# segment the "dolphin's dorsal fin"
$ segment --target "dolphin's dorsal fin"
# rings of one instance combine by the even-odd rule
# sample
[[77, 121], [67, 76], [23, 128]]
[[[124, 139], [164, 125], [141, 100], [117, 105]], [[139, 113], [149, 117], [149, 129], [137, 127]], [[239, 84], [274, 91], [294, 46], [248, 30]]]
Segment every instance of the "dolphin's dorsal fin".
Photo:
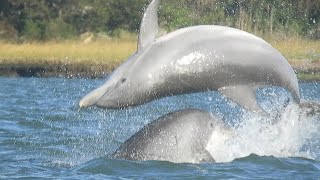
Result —
[[253, 87], [248, 85], [239, 85], [235, 86], [231, 86], [223, 87], [219, 89], [219, 92], [226, 96], [226, 97], [231, 99], [233, 101], [241, 106], [246, 108], [250, 110], [251, 111], [259, 113], [263, 115], [268, 115], [268, 113], [264, 110], [262, 108], [257, 102], [256, 97], [256, 88]]
[[153, 0], [149, 5], [146, 10], [144, 14], [141, 22], [139, 35], [138, 42], [138, 51], [140, 51], [149, 44], [153, 41], [154, 41], [158, 32], [158, 16], [157, 12], [160, 0]]

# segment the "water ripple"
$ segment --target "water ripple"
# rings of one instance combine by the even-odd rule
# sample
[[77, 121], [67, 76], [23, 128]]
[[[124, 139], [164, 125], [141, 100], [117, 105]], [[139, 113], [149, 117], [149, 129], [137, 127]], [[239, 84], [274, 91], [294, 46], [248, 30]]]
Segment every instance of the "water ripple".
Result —
[[[136, 162], [110, 159], [105, 158], [118, 148], [120, 144], [146, 124], [159, 117], [175, 110], [186, 108], [200, 108], [211, 112], [222, 119], [233, 129], [242, 128], [244, 135], [246, 130], [242, 124], [245, 116], [250, 117], [236, 105], [229, 102], [217, 92], [206, 92], [166, 98], [151, 102], [141, 106], [122, 110], [105, 110], [96, 108], [80, 109], [77, 106], [79, 99], [86, 93], [104, 82], [100, 80], [49, 78], [0, 78], [2, 85], [0, 89], [0, 142], [0, 179], [15, 178], [28, 178], [89, 179], [106, 179], [110, 178], [131, 179], [149, 178], [178, 179], [213, 179], [222, 178], [245, 179], [249, 177], [253, 179], [281, 179], [285, 178], [304, 179], [315, 179], [320, 177], [320, 134], [319, 118], [311, 119], [303, 119], [306, 121], [287, 121], [288, 127], [297, 127], [296, 135], [303, 132], [309, 137], [301, 138], [302, 145], [299, 151], [307, 153], [294, 156], [278, 156], [274, 153], [254, 155], [255, 151], [246, 151], [244, 156], [235, 156], [235, 160], [222, 163], [210, 164], [175, 164], [168, 162], [149, 161], [145, 162]], [[283, 103], [288, 97], [288, 93], [283, 90], [275, 88], [269, 88], [259, 91], [258, 95], [263, 107], [270, 111], [276, 109], [274, 102]], [[303, 83], [301, 87], [302, 97], [306, 100], [320, 101], [320, 83]], [[260, 134], [270, 132], [267, 127], [273, 126], [260, 126]], [[289, 137], [283, 136], [285, 142], [294, 139]], [[281, 128], [274, 128], [274, 133], [280, 133]], [[267, 125], [267, 121], [259, 119], [262, 124]], [[270, 134], [269, 138], [276, 138], [275, 134]], [[235, 152], [241, 152], [244, 150], [235, 148]], [[247, 133], [247, 137], [258, 136]], [[301, 126], [293, 126], [292, 122], [299, 124]], [[254, 132], [254, 129], [247, 128], [247, 131]], [[250, 149], [251, 145], [240, 147]]]

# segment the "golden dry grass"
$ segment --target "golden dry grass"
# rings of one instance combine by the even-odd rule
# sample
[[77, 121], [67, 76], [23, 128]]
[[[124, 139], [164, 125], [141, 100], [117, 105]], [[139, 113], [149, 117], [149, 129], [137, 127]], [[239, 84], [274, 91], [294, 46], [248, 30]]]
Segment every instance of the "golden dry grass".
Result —
[[37, 42], [17, 44], [12, 43], [0, 42], [0, 64], [42, 64], [46, 63], [55, 64], [108, 64], [106, 65], [118, 64], [125, 59], [136, 50], [136, 41], [134, 40], [104, 39], [106, 40], [96, 40], [91, 42], [85, 43], [81, 41], [75, 41], [49, 42], [41, 43]]
[[[114, 67], [120, 63], [133, 53], [136, 49], [136, 40], [128, 38], [126, 39], [113, 39], [99, 39], [86, 43], [84, 41], [76, 40], [53, 42], [49, 42], [41, 43], [37, 42], [16, 44], [17, 43], [0, 42], [0, 64], [14, 65], [25, 64], [100, 64]], [[299, 63], [299, 61], [303, 61], [320, 62], [320, 41], [316, 41], [297, 39], [287, 39], [283, 40], [267, 39], [267, 41], [273, 45], [277, 49], [288, 59], [290, 63]]]
[[269, 41], [273, 46], [274, 47], [282, 53], [289, 61], [290, 62], [295, 62], [304, 61], [319, 62], [320, 60], [320, 41], [312, 40], [300, 39], [294, 38], [288, 39], [276, 40], [274, 39]]

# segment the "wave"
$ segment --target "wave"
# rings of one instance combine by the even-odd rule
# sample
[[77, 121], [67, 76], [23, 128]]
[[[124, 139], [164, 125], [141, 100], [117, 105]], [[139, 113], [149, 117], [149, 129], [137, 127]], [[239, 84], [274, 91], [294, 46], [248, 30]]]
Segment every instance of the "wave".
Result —
[[73, 174], [83, 174], [94, 175], [98, 174], [105, 178], [110, 178], [114, 177], [119, 178], [160, 178], [201, 178], [205, 177], [210, 178], [233, 178], [248, 177], [255, 178], [286, 177], [303, 178], [307, 177], [311, 178], [315, 178], [319, 177], [319, 172], [320, 168], [317, 162], [309, 159], [299, 158], [278, 158], [271, 156], [259, 156], [255, 154], [252, 154], [246, 157], [237, 159], [230, 163], [202, 164], [189, 164], [187, 163], [177, 164], [169, 162], [153, 161], [134, 161], [118, 160], [102, 158], [98, 158], [90, 161], [72, 169]]

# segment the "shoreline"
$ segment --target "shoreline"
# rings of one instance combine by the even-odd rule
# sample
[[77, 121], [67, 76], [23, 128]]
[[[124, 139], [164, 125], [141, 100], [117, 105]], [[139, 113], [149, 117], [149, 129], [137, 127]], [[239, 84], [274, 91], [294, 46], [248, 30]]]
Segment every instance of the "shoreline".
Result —
[[[117, 66], [113, 65], [112, 66], [105, 64], [54, 64], [47, 65], [41, 64], [16, 64], [12, 65], [6, 64], [0, 64], [0, 77], [35, 77], [48, 78], [52, 77], [71, 78], [104, 78], [108, 76]], [[317, 63], [313, 66], [301, 64], [292, 66], [297, 73], [299, 81], [320, 81], [320, 65]]]
[[[0, 76], [13, 77], [53, 77], [76, 78], [103, 78], [107, 76], [136, 50], [137, 43], [135, 38], [97, 38], [87, 42], [79, 39], [60, 41], [12, 43], [8, 42], [0, 42]], [[310, 81], [320, 81], [320, 41], [302, 39], [298, 38], [277, 39], [268, 37], [267, 41], [285, 57], [298, 74], [299, 80]]]
[[105, 78], [113, 71], [115, 67], [110, 67], [106, 65], [81, 65], [61, 64], [39, 65], [33, 65], [0, 65], [0, 77], [38, 77], [47, 78], [51, 77], [74, 78]]

